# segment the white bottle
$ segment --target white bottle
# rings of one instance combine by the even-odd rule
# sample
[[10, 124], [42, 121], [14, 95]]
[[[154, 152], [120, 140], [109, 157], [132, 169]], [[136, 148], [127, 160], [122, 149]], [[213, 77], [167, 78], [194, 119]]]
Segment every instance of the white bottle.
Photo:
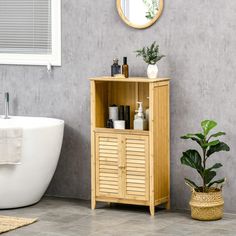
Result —
[[138, 111], [139, 112], [135, 115], [134, 124], [134, 129], [137, 130], [147, 130], [147, 121], [144, 117], [143, 109], [142, 104], [142, 102], [137, 102], [139, 106]]

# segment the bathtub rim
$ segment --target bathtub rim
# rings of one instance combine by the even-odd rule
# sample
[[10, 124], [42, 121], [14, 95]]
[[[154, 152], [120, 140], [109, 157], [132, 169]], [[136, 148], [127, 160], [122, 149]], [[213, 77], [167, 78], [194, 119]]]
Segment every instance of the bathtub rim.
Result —
[[[65, 126], [65, 121], [61, 119], [48, 117], [42, 116], [43, 117], [27, 116], [9, 116], [10, 119], [6, 119], [2, 118], [5, 116], [1, 115], [0, 116], [0, 123], [1, 125], [1, 122], [10, 122], [11, 118], [13, 120], [15, 120], [15, 124], [12, 126], [11, 126], [12, 124], [4, 126], [0, 126], [0, 128], [6, 128], [17, 127], [21, 128], [25, 130], [32, 130], [45, 128]], [[37, 123], [30, 125], [25, 121], [21, 121], [25, 119], [34, 120], [36, 121], [37, 119], [40, 120], [40, 119], [46, 121], [48, 120], [50, 122], [45, 122], [42, 124], [37, 124]], [[19, 118], [19, 123], [16, 122], [17, 118]]]

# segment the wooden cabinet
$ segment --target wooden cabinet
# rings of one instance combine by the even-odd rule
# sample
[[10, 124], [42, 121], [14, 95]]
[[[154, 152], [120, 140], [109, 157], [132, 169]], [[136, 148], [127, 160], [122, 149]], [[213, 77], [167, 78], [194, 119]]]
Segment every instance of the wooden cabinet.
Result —
[[[92, 208], [94, 209], [96, 205], [96, 201], [144, 205], [149, 206], [151, 214], [154, 215], [156, 205], [165, 204], [168, 209], [170, 206], [170, 180], [169, 141], [169, 80], [164, 78], [152, 80], [144, 78], [115, 79], [111, 77], [101, 77], [97, 78], [91, 78], [91, 144], [92, 196]], [[132, 129], [133, 118], [131, 121], [131, 130], [117, 130], [104, 128], [108, 117], [108, 108], [110, 104], [125, 105], [131, 106], [131, 119], [134, 115], [137, 101], [142, 101], [145, 108], [149, 107], [149, 131], [140, 131]], [[149, 100], [145, 99], [149, 96]]]

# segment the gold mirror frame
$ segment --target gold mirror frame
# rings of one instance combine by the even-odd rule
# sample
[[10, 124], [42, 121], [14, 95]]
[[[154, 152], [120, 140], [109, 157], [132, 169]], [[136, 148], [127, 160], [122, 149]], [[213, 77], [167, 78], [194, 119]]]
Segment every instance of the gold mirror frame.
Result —
[[158, 20], [161, 15], [163, 11], [164, 4], [163, 1], [165, 0], [160, 0], [159, 4], [160, 4], [158, 12], [154, 18], [149, 22], [143, 25], [137, 25], [132, 23], [128, 20], [124, 14], [122, 9], [121, 6], [121, 0], [116, 0], [117, 9], [119, 14], [119, 15], [124, 22], [131, 27], [138, 29], [143, 29], [147, 28], [151, 26]]

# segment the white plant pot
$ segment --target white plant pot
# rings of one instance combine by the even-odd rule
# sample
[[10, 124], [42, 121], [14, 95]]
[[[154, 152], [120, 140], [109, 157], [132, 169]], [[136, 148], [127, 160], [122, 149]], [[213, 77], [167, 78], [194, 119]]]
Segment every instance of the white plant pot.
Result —
[[147, 70], [147, 75], [149, 79], [156, 79], [158, 75], [158, 69], [157, 64], [153, 65], [149, 64]]

